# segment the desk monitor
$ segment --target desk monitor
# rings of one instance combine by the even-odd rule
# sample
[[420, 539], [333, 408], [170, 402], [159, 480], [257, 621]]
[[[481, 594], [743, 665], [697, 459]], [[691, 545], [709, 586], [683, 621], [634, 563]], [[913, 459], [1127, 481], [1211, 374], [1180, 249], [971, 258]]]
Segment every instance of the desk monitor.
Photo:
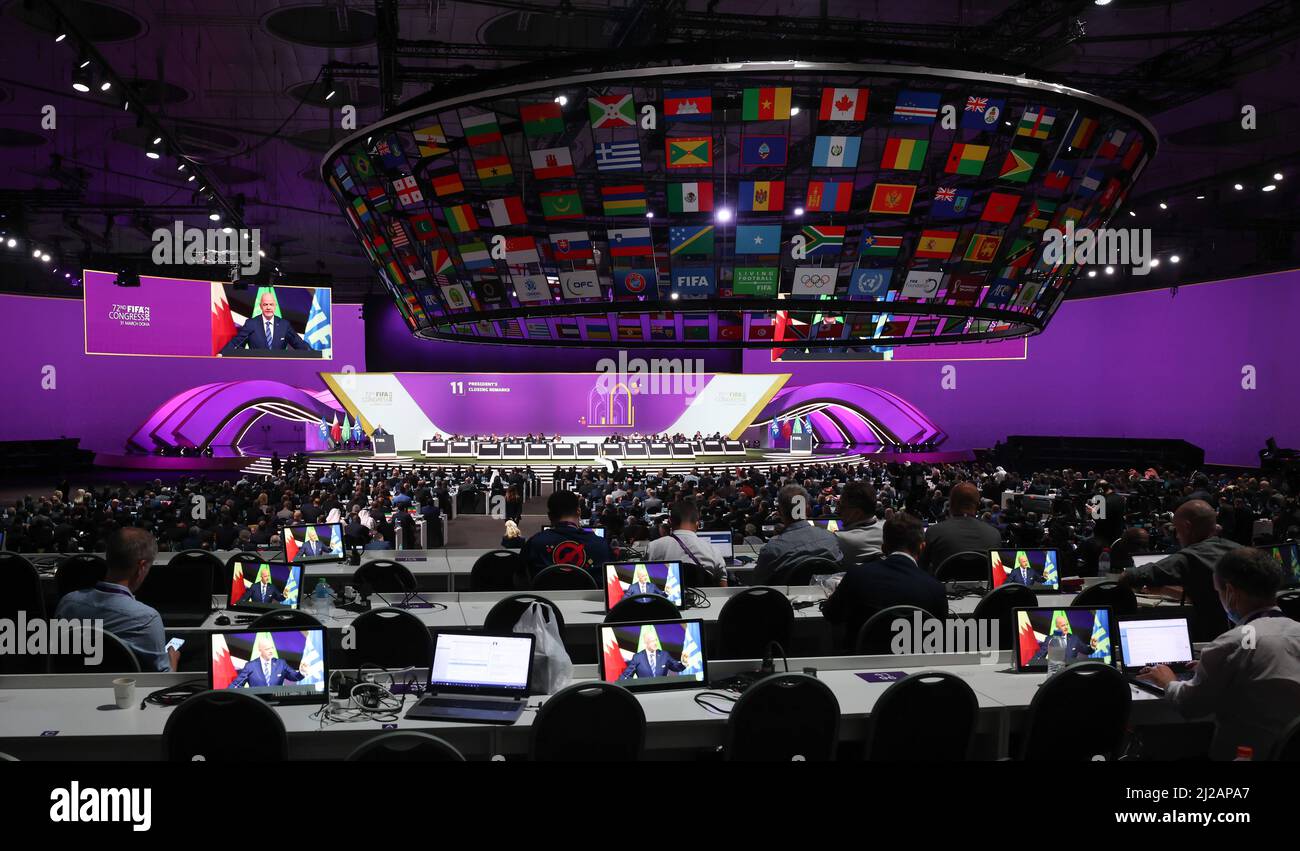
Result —
[[1114, 664], [1111, 646], [1111, 612], [1107, 607], [1015, 608], [1016, 642], [1013, 658], [1017, 672], [1042, 672], [1048, 669], [1049, 638], [1057, 634], [1065, 639], [1065, 664], [1093, 659], [1109, 665]]
[[1121, 664], [1127, 673], [1135, 673], [1145, 667], [1160, 664], [1173, 665], [1184, 664], [1193, 660], [1193, 647], [1187, 618], [1178, 617], [1137, 620], [1124, 619], [1118, 622]]
[[600, 626], [600, 671], [602, 680], [638, 690], [701, 687], [707, 683], [707, 666], [700, 620], [683, 620], [612, 624]]
[[990, 551], [990, 578], [991, 588], [997, 588], [1004, 584], [1011, 583], [1026, 585], [1035, 588], [1059, 590], [1060, 580], [1058, 569], [1058, 552], [1054, 549], [1000, 549]]
[[272, 562], [250, 559], [235, 561], [228, 593], [228, 608], [232, 610], [262, 612], [286, 608], [298, 609], [302, 594], [303, 565], [284, 562]]
[[440, 631], [435, 638], [430, 675], [429, 688], [432, 693], [511, 697], [527, 696], [533, 658], [534, 636], [527, 634], [514, 634], [450, 631]]
[[274, 628], [255, 631], [221, 631], [210, 634], [210, 655], [209, 684], [212, 689], [242, 689], [253, 695], [278, 702], [324, 702], [330, 672], [326, 663], [327, 645], [325, 629]]
[[1290, 587], [1300, 585], [1300, 542], [1292, 540], [1269, 546], [1260, 547], [1281, 565], [1283, 587]]
[[696, 531], [696, 537], [709, 542], [725, 559], [734, 557], [733, 539], [731, 531]]
[[284, 551], [284, 561], [301, 563], [340, 561], [344, 560], [342, 523], [324, 523], [307, 525], [287, 526], [282, 530]]
[[681, 570], [679, 562], [629, 562], [621, 563], [612, 562], [604, 564], [605, 580], [604, 584], [606, 611], [610, 610], [625, 597], [645, 593], [663, 596], [679, 608], [682, 604]]

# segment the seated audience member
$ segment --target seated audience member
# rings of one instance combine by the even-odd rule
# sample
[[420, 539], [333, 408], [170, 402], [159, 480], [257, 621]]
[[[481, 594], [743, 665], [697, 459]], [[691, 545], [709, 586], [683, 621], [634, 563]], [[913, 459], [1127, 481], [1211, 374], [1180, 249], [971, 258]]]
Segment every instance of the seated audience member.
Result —
[[177, 650], [167, 649], [162, 619], [157, 610], [136, 600], [134, 594], [145, 581], [157, 553], [157, 545], [153, 535], [142, 529], [130, 527], [117, 530], [108, 538], [106, 556], [108, 565], [104, 579], [91, 588], [70, 592], [60, 600], [54, 614], [57, 619], [83, 619], [102, 620], [102, 628], [124, 642], [134, 654], [145, 672], [165, 672], [175, 670], [179, 656]]
[[1141, 670], [1139, 677], [1166, 688], [1165, 695], [1188, 719], [1213, 715], [1216, 727], [1210, 754], [1214, 759], [1232, 759], [1240, 745], [1253, 748], [1255, 760], [1267, 758], [1279, 735], [1300, 715], [1300, 623], [1285, 617], [1276, 605], [1276, 595], [1283, 578], [1279, 565], [1265, 552], [1250, 548], [1236, 548], [1225, 553], [1213, 568], [1212, 583], [1217, 598], [1233, 626], [1202, 650], [1190, 681], [1179, 681], [1171, 669], [1161, 664]]
[[835, 535], [825, 529], [814, 526], [806, 518], [811, 501], [807, 491], [802, 485], [792, 484], [782, 488], [778, 495], [778, 512], [783, 528], [764, 545], [757, 558], [754, 574], [754, 585], [783, 584], [791, 571], [802, 562], [811, 558], [819, 558], [838, 563], [842, 560], [842, 553]]
[[[651, 542], [647, 549], [647, 560], [651, 562], [680, 562], [684, 583], [690, 585], [689, 579], [712, 586], [726, 586], [726, 571], [724, 558], [711, 543], [698, 537], [696, 533], [699, 529], [699, 511], [694, 499], [681, 499], [671, 505], [670, 512], [671, 532]], [[698, 568], [697, 576], [692, 577], [692, 567]]]
[[514, 520], [505, 520], [505, 530], [501, 542], [501, 547], [511, 549], [522, 549], [524, 545], [525, 540], [519, 527]]
[[882, 552], [883, 540], [883, 526], [876, 517], [877, 501], [875, 490], [865, 481], [854, 481], [847, 484], [839, 500], [839, 515], [842, 526], [835, 534], [843, 555], [842, 566], [846, 569], [851, 565]]
[[551, 527], [528, 538], [522, 550], [529, 576], [533, 577], [552, 564], [583, 567], [600, 583], [599, 572], [604, 563], [613, 560], [613, 555], [605, 541], [590, 530], [582, 527], [579, 522], [580, 499], [573, 491], [555, 491], [547, 499], [547, 511]]
[[1135, 563], [1132, 556], [1150, 553], [1150, 536], [1146, 529], [1138, 527], [1130, 527], [1125, 530], [1119, 542], [1110, 550], [1110, 567], [1112, 572], [1121, 572], [1133, 567]]
[[1119, 582], [1130, 587], [1153, 586], [1182, 586], [1184, 599], [1192, 608], [1190, 623], [1193, 641], [1212, 641], [1230, 627], [1213, 586], [1214, 567], [1227, 552], [1240, 548], [1238, 544], [1218, 536], [1216, 509], [1203, 500], [1193, 499], [1182, 503], [1174, 514], [1174, 531], [1181, 550], [1153, 563], [1130, 567], [1120, 575]]
[[823, 615], [828, 622], [844, 627], [845, 650], [852, 651], [861, 626], [875, 613], [891, 606], [902, 605], [918, 606], [937, 618], [946, 618], [948, 610], [947, 596], [942, 584], [918, 566], [926, 546], [921, 521], [910, 514], [900, 513], [883, 524], [883, 544], [884, 558], [850, 565], [833, 594], [823, 603]]
[[980, 503], [980, 493], [977, 486], [969, 482], [962, 482], [953, 486], [949, 495], [949, 518], [930, 526], [925, 532], [926, 549], [922, 566], [932, 574], [944, 560], [957, 553], [970, 551], [983, 553], [1001, 547], [1002, 536], [995, 527], [981, 520], [976, 516]]

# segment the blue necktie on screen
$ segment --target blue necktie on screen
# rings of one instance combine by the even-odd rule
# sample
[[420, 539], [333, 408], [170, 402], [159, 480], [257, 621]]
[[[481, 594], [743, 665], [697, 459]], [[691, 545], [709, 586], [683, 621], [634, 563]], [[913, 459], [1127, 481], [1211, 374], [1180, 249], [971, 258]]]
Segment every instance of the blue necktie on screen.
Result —
[[269, 349], [273, 347], [273, 325], [269, 322], [265, 322], [265, 332], [267, 348]]

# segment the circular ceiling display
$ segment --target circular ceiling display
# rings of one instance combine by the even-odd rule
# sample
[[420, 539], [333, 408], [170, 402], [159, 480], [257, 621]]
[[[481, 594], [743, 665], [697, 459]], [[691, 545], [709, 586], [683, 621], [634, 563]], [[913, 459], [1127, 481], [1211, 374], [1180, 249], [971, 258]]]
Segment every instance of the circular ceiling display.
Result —
[[348, 137], [328, 151], [320, 172], [416, 336], [465, 342], [606, 347], [865, 349], [1018, 337], [1043, 330], [1080, 267], [1049, 250], [1047, 236], [1101, 228], [1109, 221], [1156, 150], [1157, 138], [1147, 121], [1122, 106], [1061, 85], [986, 73], [884, 64], [766, 61], [622, 68], [615, 59], [598, 71], [551, 78], [516, 77], [516, 82], [401, 112]]
[[[67, 0], [58, 4], [60, 14], [67, 20], [86, 38], [95, 43], [121, 42], [136, 39], [146, 32], [147, 28], [143, 21], [129, 12], [101, 3], [84, 0]], [[9, 5], [13, 15], [34, 29], [53, 34], [59, 26], [59, 20], [53, 12], [53, 4], [46, 3], [16, 2]]]
[[287, 6], [276, 10], [263, 17], [263, 27], [272, 35], [293, 43], [319, 47], [355, 47], [367, 45], [374, 42], [377, 30], [376, 21], [373, 14], [355, 9], [345, 9], [340, 12], [340, 8], [334, 5]]

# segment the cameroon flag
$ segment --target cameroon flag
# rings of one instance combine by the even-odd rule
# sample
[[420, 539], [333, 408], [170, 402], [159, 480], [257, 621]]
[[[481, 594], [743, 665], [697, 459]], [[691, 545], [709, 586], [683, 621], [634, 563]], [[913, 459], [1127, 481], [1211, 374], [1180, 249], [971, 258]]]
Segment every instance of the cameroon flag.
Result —
[[791, 87], [778, 87], [776, 88], [748, 88], [743, 91], [742, 119], [746, 121], [775, 120], [789, 120], [791, 109]]
[[928, 141], [922, 140], [895, 138], [889, 138], [887, 142], [881, 165], [882, 168], [898, 170], [918, 170], [923, 166], [928, 147]]

